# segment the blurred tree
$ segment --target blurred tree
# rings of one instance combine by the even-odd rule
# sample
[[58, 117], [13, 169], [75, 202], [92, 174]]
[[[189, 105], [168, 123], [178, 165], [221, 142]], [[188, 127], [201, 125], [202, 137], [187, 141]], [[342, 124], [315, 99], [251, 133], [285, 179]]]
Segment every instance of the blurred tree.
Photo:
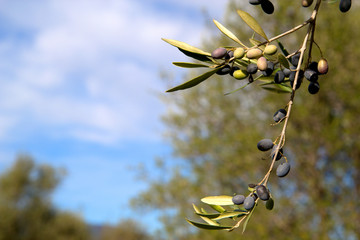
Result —
[[51, 195], [58, 185], [64, 172], [47, 165], [36, 165], [30, 157], [26, 156], [20, 156], [9, 170], [0, 176], [0, 217], [0, 239], [9, 240], [66, 240], [84, 240], [89, 238], [87, 227], [83, 220], [72, 213], [58, 211], [53, 206], [51, 200]]
[[[271, 213], [260, 206], [255, 212], [244, 235], [244, 239], [360, 239], [360, 149], [358, 116], [360, 116], [360, 88], [358, 60], [360, 56], [360, 49], [357, 45], [360, 38], [359, 19], [360, 8], [356, 5], [345, 15], [339, 12], [338, 6], [328, 2], [322, 4], [317, 24], [315, 39], [330, 64], [330, 72], [320, 80], [321, 91], [315, 96], [307, 94], [305, 83], [297, 93], [286, 137], [285, 152], [292, 166], [292, 170], [286, 179], [279, 179], [272, 175], [269, 186], [275, 198], [275, 208]], [[248, 183], [255, 183], [262, 179], [270, 162], [263, 160], [264, 155], [257, 150], [256, 143], [263, 138], [276, 138], [281, 130], [279, 126], [270, 127], [273, 112], [287, 104], [289, 96], [266, 92], [253, 85], [228, 96], [222, 94], [238, 87], [242, 84], [230, 77], [213, 78], [189, 90], [168, 94], [164, 97], [171, 110], [164, 117], [164, 121], [168, 127], [167, 136], [173, 147], [176, 164], [165, 164], [162, 177], [153, 181], [150, 188], [133, 201], [134, 205], [163, 211], [162, 220], [167, 239], [233, 239], [239, 236], [240, 232], [211, 231], [199, 230], [185, 222], [185, 217], [195, 218], [191, 204], [200, 204], [199, 199], [205, 196], [222, 194], [245, 193]], [[259, 8], [246, 6], [242, 1], [230, 1], [225, 24], [243, 40], [252, 35], [233, 10], [248, 8], [256, 17], [270, 37], [301, 23], [309, 16], [310, 10], [302, 9], [299, 1], [274, 1], [276, 8], [274, 15], [269, 16], [256, 12]], [[203, 49], [211, 51], [219, 46], [235, 45], [222, 37], [214, 37], [205, 42]], [[294, 51], [299, 48], [304, 34], [300, 31], [281, 40]], [[319, 59], [320, 54], [314, 54], [313, 59]]]
[[116, 226], [112, 226], [108, 225], [103, 226], [101, 230], [100, 240], [149, 240], [151, 239], [149, 234], [137, 223], [133, 220], [125, 220], [121, 222]]

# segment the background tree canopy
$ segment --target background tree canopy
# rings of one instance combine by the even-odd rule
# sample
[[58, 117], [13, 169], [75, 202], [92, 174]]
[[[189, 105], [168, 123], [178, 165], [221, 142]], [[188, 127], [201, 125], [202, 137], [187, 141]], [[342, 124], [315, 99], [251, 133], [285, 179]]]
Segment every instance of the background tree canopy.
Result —
[[[269, 186], [275, 198], [275, 209], [270, 212], [261, 206], [256, 210], [243, 237], [247, 239], [360, 239], [360, 205], [358, 200], [360, 195], [360, 127], [357, 120], [360, 115], [359, 105], [360, 101], [360, 85], [358, 61], [360, 54], [358, 43], [360, 36], [358, 15], [360, 10], [356, 3], [348, 14], [339, 13], [337, 4], [323, 2], [317, 21], [315, 40], [330, 64], [330, 72], [320, 80], [321, 90], [317, 95], [308, 95], [305, 85], [298, 90], [286, 137], [285, 154], [293, 168], [286, 179], [279, 179], [272, 175]], [[164, 97], [170, 109], [164, 118], [167, 128], [166, 135], [174, 148], [174, 159], [164, 159], [161, 168], [164, 173], [160, 179], [153, 180], [151, 187], [134, 200], [134, 206], [162, 210], [162, 220], [165, 230], [163, 237], [167, 239], [233, 239], [241, 236], [241, 232], [212, 231], [198, 230], [186, 223], [185, 217], [195, 218], [191, 203], [199, 204], [202, 197], [211, 195], [240, 193], [246, 191], [248, 183], [258, 182], [264, 175], [270, 163], [256, 148], [256, 143], [263, 138], [276, 138], [281, 132], [280, 126], [271, 126], [272, 114], [287, 103], [289, 96], [266, 92], [254, 84], [226, 97], [225, 93], [240, 87], [243, 83], [230, 77], [213, 77], [198, 86], [186, 91], [167, 94]], [[273, 15], [264, 15], [259, 8], [248, 6], [242, 1], [230, 1], [224, 24], [243, 40], [250, 38], [252, 33], [237, 15], [235, 9], [249, 10], [253, 14], [269, 36], [276, 35], [301, 23], [310, 16], [310, 10], [300, 8], [300, 1], [274, 1], [277, 9]], [[217, 31], [216, 35], [205, 37], [203, 49], [211, 52], [216, 47], [233, 45]], [[292, 51], [299, 48], [305, 32], [301, 30], [281, 40]], [[186, 77], [187, 79], [200, 73], [192, 70]], [[313, 59], [320, 59], [320, 52], [314, 50]], [[169, 85], [176, 86], [172, 79], [168, 78]]]

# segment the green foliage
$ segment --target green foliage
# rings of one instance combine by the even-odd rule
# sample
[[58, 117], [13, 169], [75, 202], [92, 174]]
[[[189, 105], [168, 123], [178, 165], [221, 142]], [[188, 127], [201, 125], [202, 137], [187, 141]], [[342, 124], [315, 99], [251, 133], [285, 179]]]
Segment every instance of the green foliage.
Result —
[[11, 168], [1, 175], [0, 180], [0, 215], [4, 217], [0, 217], [0, 239], [9, 240], [7, 239], [18, 240], [40, 240], [44, 239], [63, 240], [80, 240], [89, 238], [87, 226], [80, 217], [71, 213], [59, 211], [55, 209], [51, 202], [51, 195], [59, 183], [63, 175], [63, 171], [59, 169], [55, 169], [47, 165], [36, 165], [34, 161], [28, 156], [20, 156]]

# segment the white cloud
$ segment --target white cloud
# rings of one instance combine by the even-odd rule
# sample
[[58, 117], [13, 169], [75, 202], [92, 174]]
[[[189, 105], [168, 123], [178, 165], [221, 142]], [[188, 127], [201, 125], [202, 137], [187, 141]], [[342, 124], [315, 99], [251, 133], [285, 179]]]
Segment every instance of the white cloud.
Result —
[[[4, 0], [0, 11], [14, 28], [14, 32], [24, 32], [25, 38], [20, 39], [12, 37], [0, 39], [0, 52], [9, 56], [9, 62], [0, 65], [0, 85], [0, 105], [4, 111], [2, 115], [17, 122], [24, 118], [24, 112], [33, 122], [34, 132], [39, 127], [47, 127], [54, 133], [63, 137], [75, 137], [80, 139], [105, 143], [112, 143], [133, 137], [154, 138], [154, 130], [159, 126], [158, 117], [163, 107], [157, 100], [152, 91], [163, 91], [164, 87], [158, 79], [158, 66], [170, 66], [171, 60], [184, 58], [159, 39], [162, 37], [173, 38], [195, 44], [199, 42], [203, 25], [176, 12], [177, 7], [184, 8], [210, 6], [213, 11], [223, 5], [216, 1], [181, 1], [167, 0], [137, 1], [125, 0], [119, 1], [105, 0], [51, 1], [39, 0], [35, 2]], [[4, 128], [21, 127], [14, 124], [4, 124]], [[166, 11], [162, 4], [166, 4], [170, 10]]]

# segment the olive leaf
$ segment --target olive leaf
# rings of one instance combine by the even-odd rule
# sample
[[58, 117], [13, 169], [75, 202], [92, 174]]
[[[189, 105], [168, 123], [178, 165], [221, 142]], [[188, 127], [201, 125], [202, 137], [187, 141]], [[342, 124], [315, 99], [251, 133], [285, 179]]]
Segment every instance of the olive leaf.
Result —
[[238, 15], [242, 18], [244, 22], [258, 34], [264, 38], [264, 39], [268, 40], [268, 39], [264, 31], [256, 20], [256, 19], [251, 16], [251, 15], [246, 12], [241, 10], [237, 10]]
[[209, 205], [209, 206], [220, 213], [222, 213], [226, 211], [225, 208], [221, 207], [223, 206], [217, 205]]
[[187, 56], [197, 60], [200, 61], [210, 63], [212, 63], [211, 59], [206, 55], [196, 53], [184, 50], [185, 49], [178, 48], [181, 52]]
[[[252, 45], [255, 46], [256, 46], [262, 43], [262, 42], [253, 38], [250, 38], [249, 40]], [[260, 50], [264, 51], [265, 47], [266, 46], [262, 45], [257, 48], [262, 49]]]
[[286, 50], [283, 44], [279, 41], [277, 41], [280, 48], [284, 55], [287, 56], [289, 55], [288, 51]]
[[219, 226], [211, 225], [203, 223], [196, 222], [188, 219], [185, 220], [190, 223], [190, 224], [199, 228], [210, 230], [225, 230], [233, 228], [231, 226], [227, 226], [217, 225]]
[[198, 54], [207, 56], [211, 56], [211, 53], [206, 52], [202, 50], [192, 46], [186, 43], [176, 40], [162, 38], [162, 40], [163, 40], [168, 43], [180, 49], [190, 52]]
[[283, 54], [279, 53], [277, 58], [279, 63], [286, 68], [290, 68], [289, 63], [285, 56]]
[[252, 215], [256, 207], [256, 205], [251, 211], [248, 216], [247, 216], [243, 225], [243, 228], [242, 233], [244, 233], [246, 229], [248, 223], [250, 219], [250, 218]]
[[207, 79], [217, 72], [219, 69], [220, 68], [215, 68], [205, 73], [190, 80], [182, 84], [168, 90], [165, 92], [172, 92], [180, 90], [183, 90], [189, 88], [194, 87], [194, 86], [199, 84]]
[[203, 64], [194, 63], [186, 62], [173, 62], [174, 65], [179, 67], [188, 68], [199, 68], [204, 67], [208, 68], [210, 66]]
[[218, 21], [214, 20], [213, 21], [220, 31], [228, 37], [234, 41], [238, 43], [244, 47], [247, 48], [235, 35], [236, 34], [234, 34], [220, 23]]
[[219, 205], [221, 206], [234, 205], [233, 201], [232, 200], [232, 196], [222, 195], [218, 196], [211, 196], [202, 198], [201, 201], [207, 204], [212, 205]]

